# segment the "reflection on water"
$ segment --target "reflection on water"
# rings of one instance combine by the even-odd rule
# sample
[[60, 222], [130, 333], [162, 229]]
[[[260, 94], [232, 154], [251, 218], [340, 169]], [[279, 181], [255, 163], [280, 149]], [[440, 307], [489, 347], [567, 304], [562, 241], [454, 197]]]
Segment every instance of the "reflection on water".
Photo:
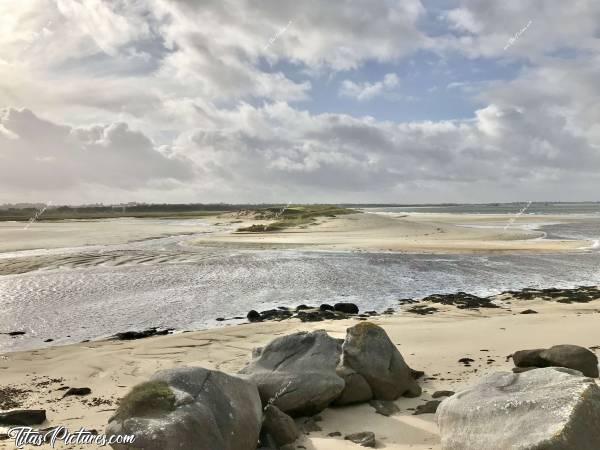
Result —
[[135, 243], [73, 250], [63, 254], [59, 251], [19, 258], [0, 259], [0, 268], [17, 264], [36, 264], [44, 270], [0, 277], [0, 300], [3, 310], [0, 320], [0, 332], [24, 330], [28, 333], [18, 339], [0, 335], [0, 350], [14, 350], [44, 346], [44, 339], [52, 338], [56, 344], [92, 339], [130, 329], [158, 326], [191, 329], [214, 326], [218, 317], [246, 316], [247, 310], [353, 300], [363, 309], [381, 310], [396, 305], [399, 298], [427, 296], [432, 293], [466, 291], [481, 295], [526, 287], [565, 287], [600, 283], [600, 255], [596, 252], [553, 255], [426, 255], [379, 253], [309, 252], [289, 250], [261, 251], [223, 247], [192, 247], [185, 243], [194, 236], [179, 236]]

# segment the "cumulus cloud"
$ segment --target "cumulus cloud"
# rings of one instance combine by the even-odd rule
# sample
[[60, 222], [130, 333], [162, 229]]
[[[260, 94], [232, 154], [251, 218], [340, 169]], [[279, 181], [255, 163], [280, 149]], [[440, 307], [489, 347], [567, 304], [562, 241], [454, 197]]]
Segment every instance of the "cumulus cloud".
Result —
[[180, 183], [192, 180], [196, 174], [186, 158], [179, 155], [168, 156], [158, 150], [150, 140], [141, 133], [132, 130], [124, 123], [78, 127], [57, 124], [41, 119], [29, 110], [8, 109], [0, 113], [0, 130], [5, 130], [0, 136], [0, 185], [3, 190], [19, 190], [38, 191], [77, 189], [84, 185], [120, 189], [135, 189], [162, 182]]
[[[368, 0], [287, 2], [236, 0], [117, 0], [32, 0], [24, 2], [0, 2], [0, 109], [0, 201], [15, 201], [52, 191], [69, 201], [115, 199], [182, 201], [492, 201], [528, 199], [592, 199], [600, 171], [600, 91], [597, 84], [600, 74], [599, 36], [600, 2], [576, 2], [457, 0], [447, 9], [416, 0]], [[380, 103], [367, 100], [391, 97], [401, 85], [412, 76], [403, 63], [426, 53], [447, 62], [457, 55], [483, 65], [515, 66], [513, 79], [441, 79], [442, 93], [473, 101], [472, 118], [458, 120], [406, 121], [383, 120], [376, 108], [371, 115], [357, 113]], [[319, 94], [329, 86], [359, 108], [343, 114]], [[531, 20], [531, 26], [505, 51], [508, 41]], [[383, 117], [394, 117], [395, 102]]]
[[349, 80], [344, 80], [342, 83], [339, 91], [341, 96], [353, 98], [360, 101], [369, 100], [375, 97], [380, 96], [386, 92], [394, 89], [399, 83], [399, 77], [394, 73], [389, 73], [384, 76], [383, 80], [373, 83], [355, 83]]

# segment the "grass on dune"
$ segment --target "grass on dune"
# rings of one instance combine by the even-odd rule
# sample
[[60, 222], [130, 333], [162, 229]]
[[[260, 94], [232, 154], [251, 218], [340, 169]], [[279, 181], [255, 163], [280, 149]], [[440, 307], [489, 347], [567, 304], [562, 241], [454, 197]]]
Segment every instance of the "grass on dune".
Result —
[[255, 218], [259, 220], [275, 220], [271, 223], [266, 225], [261, 225], [255, 224], [248, 227], [239, 228], [237, 232], [260, 232], [279, 231], [289, 228], [303, 226], [313, 224], [320, 217], [335, 217], [339, 215], [354, 213], [354, 210], [330, 205], [303, 205], [301, 206], [295, 206], [276, 208], [266, 208], [262, 210], [258, 210]]

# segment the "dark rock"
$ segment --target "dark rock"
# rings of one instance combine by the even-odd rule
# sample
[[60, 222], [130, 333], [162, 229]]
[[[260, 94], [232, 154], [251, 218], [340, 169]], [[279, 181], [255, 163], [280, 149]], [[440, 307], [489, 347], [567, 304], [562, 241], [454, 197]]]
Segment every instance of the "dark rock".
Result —
[[357, 314], [359, 313], [359, 309], [357, 305], [353, 303], [345, 303], [341, 302], [343, 303], [336, 303], [333, 308], [337, 311], [342, 312], [348, 314]]
[[277, 308], [279, 309], [272, 309], [264, 311], [260, 313], [261, 320], [274, 320], [279, 321], [291, 318], [293, 316], [293, 312], [286, 309]]
[[142, 331], [132, 331], [120, 332], [113, 336], [113, 339], [120, 340], [134, 340], [146, 338], [154, 336], [166, 335], [171, 333], [174, 329], [170, 328], [166, 329], [158, 329], [157, 327], [153, 327]]
[[466, 365], [470, 365], [474, 360], [470, 358], [466, 357], [458, 360], [458, 362]]
[[295, 442], [300, 435], [300, 433], [294, 421], [291, 417], [284, 413], [275, 406], [269, 405], [266, 409], [263, 420], [263, 430], [271, 436], [277, 447], [280, 447]]
[[52, 342], [55, 340], [53, 339], [49, 338], [43, 341], [46, 343]]
[[341, 366], [336, 369], [336, 373], [344, 380], [345, 384], [344, 389], [338, 398], [332, 403], [335, 405], [340, 406], [369, 401], [373, 398], [373, 394], [369, 385], [363, 376], [357, 373], [351, 368]]
[[496, 308], [500, 308], [498, 305], [494, 304], [490, 298], [484, 298], [463, 292], [459, 292], [454, 294], [435, 294], [424, 298], [423, 301], [448, 305], [453, 305], [460, 309]]
[[313, 309], [311, 306], [308, 306], [304, 304], [303, 304], [296, 306], [296, 311], [299, 311]]
[[441, 448], [468, 450], [495, 449], [546, 450], [596, 450], [600, 441], [600, 389], [592, 379], [581, 376], [579, 372], [569, 369], [552, 367], [539, 369], [519, 374], [499, 372], [482, 379], [474, 386], [444, 400], [437, 410], [437, 420], [441, 438]]
[[258, 322], [262, 321], [261, 315], [256, 310], [252, 310], [248, 312], [247, 316], [247, 320], [250, 322]]
[[434, 307], [429, 306], [425, 304], [419, 304], [406, 309], [405, 311], [408, 312], [419, 315], [430, 315], [435, 313], [439, 311], [439, 309]]
[[537, 289], [527, 288], [520, 291], [506, 291], [501, 294], [510, 294], [514, 299], [523, 300], [531, 300], [536, 299], [548, 301], [555, 301], [561, 303], [587, 303], [600, 298], [600, 289], [596, 286], [581, 286], [576, 288], [566, 289], [551, 288], [547, 289]]
[[527, 309], [523, 311], [519, 314], [538, 314], [538, 312], [534, 310], [530, 309]]
[[133, 434], [135, 438], [134, 444], [122, 445], [113, 445], [114, 450], [131, 450], [135, 449], [154, 450], [179, 449], [212, 450], [255, 450], [258, 442], [262, 419], [261, 401], [256, 386], [252, 383], [237, 377], [220, 372], [199, 367], [183, 367], [157, 372], [149, 382], [136, 386], [120, 403], [116, 414], [111, 418], [106, 432], [107, 436]]
[[449, 397], [455, 394], [455, 392], [453, 391], [446, 390], [442, 390], [440, 391], [435, 391], [437, 392], [433, 393], [432, 398], [437, 399], [435, 398], [445, 397]]
[[14, 409], [12, 410], [4, 411], [0, 411], [0, 425], [16, 425], [25, 426], [38, 425], [46, 421], [46, 410], [36, 410]]
[[346, 338], [342, 347], [343, 355], [343, 365], [352, 369], [364, 377], [372, 390], [374, 399], [383, 400], [394, 400], [402, 395], [414, 397], [420, 395], [421, 389], [413, 377], [411, 370], [396, 347], [382, 328], [370, 322], [364, 322], [347, 329]]
[[336, 319], [336, 314], [330, 311], [299, 311], [297, 317], [303, 322], [314, 322], [326, 320]]
[[417, 406], [415, 412], [412, 414], [415, 415], [428, 414], [432, 414], [436, 412], [438, 407], [442, 401], [438, 400], [431, 400], [424, 404], [420, 405]]
[[580, 371], [586, 376], [596, 378], [599, 376], [598, 367], [598, 360], [596, 356], [593, 352], [586, 348], [574, 345], [559, 345], [546, 349], [538, 349], [517, 351], [512, 355], [515, 366], [520, 367], [536, 367], [540, 368], [549, 367], [564, 367]]
[[331, 437], [338, 437], [342, 435], [341, 432], [335, 431], [336, 432], [332, 432], [328, 433], [328, 436]]
[[395, 414], [400, 412], [400, 408], [392, 401], [376, 400], [371, 400], [368, 404], [375, 409], [377, 413], [387, 417]]
[[367, 432], [362, 432], [350, 434], [345, 436], [344, 439], [360, 445], [364, 447], [375, 447], [376, 443], [374, 433], [366, 431]]
[[217, 319], [216, 317], [216, 321], [221, 322], [221, 321], [225, 321], [226, 319], [222, 317], [218, 317]]
[[10, 331], [12, 332], [2, 333], [7, 335], [9, 336], [13, 336], [12, 337], [25, 335], [27, 333], [24, 331]]
[[90, 388], [86, 387], [80, 388], [76, 388], [72, 387], [67, 390], [63, 396], [63, 398], [69, 396], [83, 396], [88, 395], [92, 392]]
[[332, 305], [326, 304], [321, 304], [319, 309], [322, 311], [333, 311], [335, 309]]
[[259, 351], [253, 352], [253, 359], [248, 366], [239, 372], [257, 384], [263, 403], [271, 402], [281, 410], [294, 417], [312, 415], [323, 410], [342, 393], [345, 381], [335, 373], [341, 353], [341, 347], [338, 341], [332, 338], [323, 330], [308, 333], [301, 332], [277, 338]]

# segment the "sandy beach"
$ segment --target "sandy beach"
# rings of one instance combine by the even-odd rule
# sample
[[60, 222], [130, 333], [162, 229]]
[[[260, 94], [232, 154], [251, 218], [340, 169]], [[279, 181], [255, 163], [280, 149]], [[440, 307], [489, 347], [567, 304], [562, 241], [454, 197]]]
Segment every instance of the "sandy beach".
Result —
[[[197, 246], [218, 243], [226, 245], [242, 245], [266, 248], [274, 246], [301, 246], [316, 250], [419, 252], [424, 253], [519, 252], [551, 252], [575, 250], [590, 247], [592, 242], [581, 240], [548, 240], [540, 239], [545, 233], [526, 229], [539, 224], [577, 221], [577, 218], [554, 215], [520, 217], [517, 223], [510, 214], [427, 214], [412, 213], [389, 215], [358, 213], [332, 218], [320, 218], [316, 224], [274, 232], [225, 233], [196, 241]], [[254, 223], [263, 224], [269, 223], [243, 218], [240, 228]]]
[[[326, 409], [321, 415], [322, 421], [318, 422], [322, 430], [305, 436], [298, 444], [316, 450], [353, 449], [356, 445], [327, 434], [336, 431], [347, 433], [366, 430], [375, 432], [379, 447], [394, 450], [417, 449], [439, 449], [439, 438], [433, 414], [413, 415], [412, 409], [430, 399], [433, 392], [440, 390], [459, 390], [484, 374], [511, 369], [513, 363], [505, 358], [517, 350], [567, 343], [590, 347], [600, 345], [600, 331], [597, 326], [600, 300], [584, 304], [568, 304], [531, 300], [514, 302], [501, 309], [461, 310], [448, 305], [432, 316], [419, 316], [405, 312], [373, 318], [372, 322], [383, 327], [397, 346], [411, 367], [425, 371], [425, 377], [419, 381], [425, 391], [421, 397], [412, 399], [402, 398], [395, 401], [401, 412], [388, 418], [380, 415], [367, 404]], [[294, 320], [281, 322], [239, 325], [218, 330], [193, 332], [133, 341], [110, 341], [87, 343], [28, 352], [4, 354], [0, 358], [0, 369], [3, 385], [27, 390], [21, 399], [23, 407], [47, 408], [48, 423], [43, 426], [64, 425], [72, 429], [84, 427], [102, 432], [119, 399], [129, 388], [152, 375], [156, 370], [184, 365], [199, 366], [235, 373], [249, 361], [252, 348], [264, 345], [276, 337], [302, 330], [325, 329], [331, 336], [343, 338], [347, 327], [358, 322], [353, 320], [307, 324]], [[60, 399], [64, 391], [58, 390], [61, 386], [88, 387], [93, 391], [89, 396]], [[465, 356], [476, 360], [471, 367], [465, 367], [457, 361]], [[523, 315], [518, 313], [527, 308], [534, 308], [539, 314]], [[13, 449], [10, 441], [0, 441], [0, 449]]]

